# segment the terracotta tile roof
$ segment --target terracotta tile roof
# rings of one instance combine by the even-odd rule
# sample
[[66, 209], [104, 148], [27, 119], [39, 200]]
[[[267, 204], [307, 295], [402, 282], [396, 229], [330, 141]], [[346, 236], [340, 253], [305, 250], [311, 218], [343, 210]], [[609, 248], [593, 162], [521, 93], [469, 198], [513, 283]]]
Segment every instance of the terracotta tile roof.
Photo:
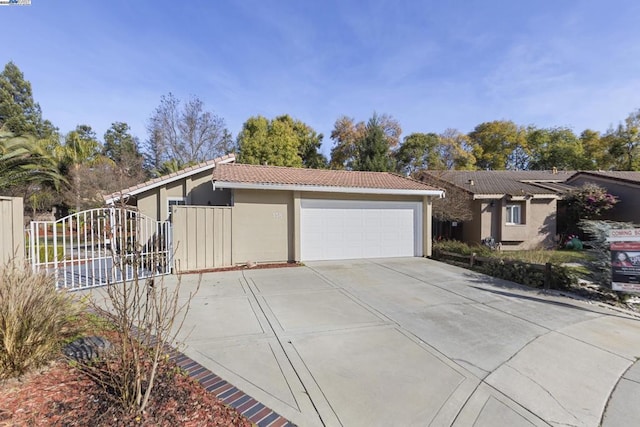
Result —
[[212, 159], [180, 170], [166, 175], [161, 176], [108, 195], [104, 196], [104, 198], [108, 203], [118, 198], [122, 195], [135, 195], [148, 190], [155, 188], [172, 181], [211, 169], [213, 169], [216, 164], [222, 162], [235, 162], [235, 154], [227, 154], [227, 155]]
[[496, 194], [517, 196], [526, 194], [539, 195], [553, 195], [566, 191], [567, 187], [563, 183], [576, 173], [572, 171], [560, 171], [556, 172], [550, 171], [424, 171], [421, 177], [424, 181], [435, 185], [439, 182], [450, 183], [475, 195], [483, 195]]
[[581, 171], [576, 174], [576, 177], [580, 175], [584, 175], [591, 176], [608, 178], [630, 182], [640, 184], [640, 171]]
[[216, 181], [251, 184], [267, 184], [289, 186], [309, 186], [353, 188], [364, 189], [400, 190], [437, 191], [437, 189], [419, 181], [386, 172], [368, 172], [296, 168], [240, 164], [219, 164], [213, 171], [212, 179]]

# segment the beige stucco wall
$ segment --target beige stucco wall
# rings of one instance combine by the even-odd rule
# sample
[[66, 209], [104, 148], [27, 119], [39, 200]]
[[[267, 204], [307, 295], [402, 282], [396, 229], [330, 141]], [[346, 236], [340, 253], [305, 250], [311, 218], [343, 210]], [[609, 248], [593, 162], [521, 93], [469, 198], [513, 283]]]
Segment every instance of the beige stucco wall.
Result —
[[235, 190], [234, 195], [232, 230], [232, 262], [237, 265], [248, 261], [257, 262], [281, 262], [294, 260], [293, 227], [293, 191], [286, 191]]
[[[533, 249], [541, 247], [549, 247], [553, 246], [556, 233], [557, 199], [528, 199], [521, 202], [523, 207], [522, 214], [525, 223], [516, 225], [508, 224], [503, 220], [501, 222], [501, 234], [500, 238], [503, 250], [514, 250]], [[502, 218], [506, 218], [506, 207], [507, 203], [505, 200], [501, 210], [502, 214]]]
[[466, 243], [473, 244], [478, 244], [482, 241], [483, 224], [487, 222], [487, 215], [491, 214], [486, 212], [486, 204], [479, 200], [475, 200], [471, 202], [471, 208], [473, 219], [464, 223], [463, 228], [463, 239]]
[[610, 193], [618, 197], [619, 201], [611, 210], [605, 213], [604, 217], [609, 220], [627, 222], [633, 222], [640, 225], [640, 185], [636, 185], [629, 183], [623, 183], [619, 181], [596, 177], [579, 175], [575, 179], [571, 180], [571, 185], [579, 187], [587, 183], [593, 183], [605, 188]]
[[136, 196], [138, 209], [144, 214], [157, 220], [164, 221], [168, 219], [168, 215], [167, 202], [168, 198], [181, 198], [183, 197], [187, 199], [187, 205], [204, 206], [216, 206], [222, 204], [223, 194], [229, 194], [219, 190], [214, 192], [211, 180], [211, 171], [207, 170], [189, 177], [185, 177], [157, 188], [144, 192]]
[[[556, 221], [557, 201], [553, 199], [531, 199], [512, 202], [505, 198], [493, 200], [474, 200], [472, 204], [473, 220], [464, 223], [463, 232], [463, 240], [470, 244], [480, 244], [482, 239], [492, 236], [496, 242], [502, 242], [502, 250], [515, 250], [530, 249], [542, 246], [548, 247], [553, 245], [553, 240], [556, 233]], [[511, 203], [520, 203], [522, 207], [522, 216], [523, 224], [506, 224], [506, 206]]]
[[140, 212], [145, 215], [158, 220], [164, 220], [164, 218], [161, 218], [158, 211], [159, 209], [160, 189], [156, 189], [144, 193], [139, 196], [137, 202], [137, 206]]

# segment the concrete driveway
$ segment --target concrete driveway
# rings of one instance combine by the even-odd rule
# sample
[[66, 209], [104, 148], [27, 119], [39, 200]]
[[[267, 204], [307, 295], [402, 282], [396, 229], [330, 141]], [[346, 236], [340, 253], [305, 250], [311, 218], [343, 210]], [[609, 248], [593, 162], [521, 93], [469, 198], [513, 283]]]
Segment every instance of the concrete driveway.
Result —
[[[359, 426], [379, 425], [498, 426], [567, 425], [640, 425], [640, 366], [631, 367], [640, 355], [640, 319], [593, 304], [547, 294], [426, 259], [391, 259], [309, 263], [306, 267], [265, 270], [250, 270], [205, 274], [186, 320], [185, 354], [298, 425]], [[183, 291], [194, 288], [198, 276], [182, 276]]]

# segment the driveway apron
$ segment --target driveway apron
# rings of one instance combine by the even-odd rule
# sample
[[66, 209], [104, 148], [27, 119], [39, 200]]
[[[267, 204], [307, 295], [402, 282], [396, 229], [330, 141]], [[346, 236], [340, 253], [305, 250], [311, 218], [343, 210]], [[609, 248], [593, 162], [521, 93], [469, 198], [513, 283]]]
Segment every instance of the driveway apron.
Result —
[[[635, 371], [628, 370], [640, 354], [640, 321], [632, 316], [561, 296], [546, 295], [534, 290], [422, 258], [390, 259], [308, 263], [306, 267], [263, 270], [257, 269], [205, 274], [191, 305], [182, 334], [185, 354], [297, 425], [357, 426], [364, 425], [457, 425], [461, 426], [600, 425], [609, 399], [622, 377], [632, 383]], [[185, 293], [195, 288], [198, 276], [182, 276], [182, 289]], [[611, 411], [626, 407], [612, 398]], [[605, 419], [616, 420], [613, 411]], [[633, 386], [624, 381], [624, 391]]]

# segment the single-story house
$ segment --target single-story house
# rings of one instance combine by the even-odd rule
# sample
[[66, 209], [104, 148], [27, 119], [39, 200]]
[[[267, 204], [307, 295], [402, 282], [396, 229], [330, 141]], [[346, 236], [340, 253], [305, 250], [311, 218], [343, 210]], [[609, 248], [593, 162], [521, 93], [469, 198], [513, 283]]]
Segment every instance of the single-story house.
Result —
[[636, 171], [579, 171], [567, 180], [567, 184], [577, 187], [590, 183], [596, 184], [604, 188], [611, 194], [619, 198], [619, 202], [610, 210], [604, 214], [604, 218], [609, 220], [635, 223], [640, 225], [640, 172]]
[[238, 164], [234, 162], [233, 155], [225, 157], [141, 184], [108, 197], [106, 203], [113, 203], [122, 198], [145, 214], [161, 220], [173, 220], [175, 249], [183, 265], [179, 270], [192, 270], [256, 262], [277, 262], [431, 255], [431, 199], [442, 197], [443, 191], [416, 180], [385, 172], [366, 172], [310, 169]]
[[556, 233], [557, 202], [562, 193], [570, 189], [566, 182], [575, 172], [555, 171], [425, 171], [420, 176], [420, 180], [430, 185], [442, 188], [451, 193], [462, 192], [466, 195], [472, 219], [456, 225], [462, 229], [459, 234], [465, 243], [480, 244], [486, 239], [491, 239], [500, 244], [503, 250], [512, 250], [529, 249], [541, 246], [553, 246]]

